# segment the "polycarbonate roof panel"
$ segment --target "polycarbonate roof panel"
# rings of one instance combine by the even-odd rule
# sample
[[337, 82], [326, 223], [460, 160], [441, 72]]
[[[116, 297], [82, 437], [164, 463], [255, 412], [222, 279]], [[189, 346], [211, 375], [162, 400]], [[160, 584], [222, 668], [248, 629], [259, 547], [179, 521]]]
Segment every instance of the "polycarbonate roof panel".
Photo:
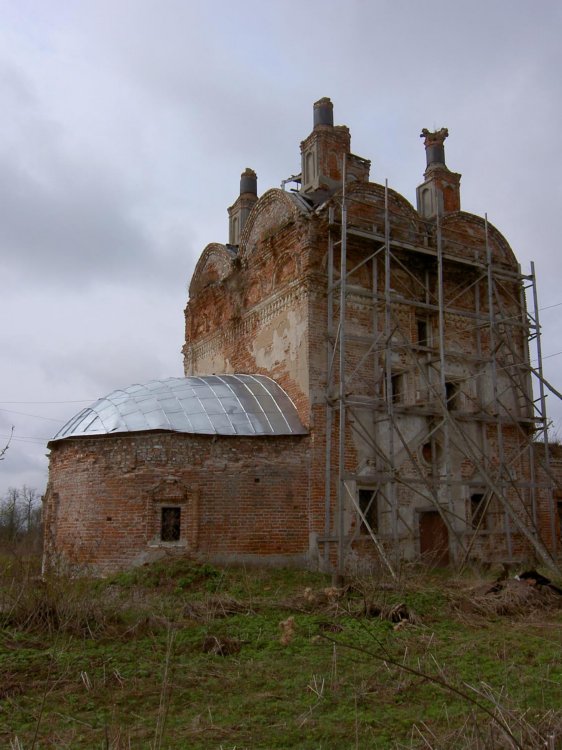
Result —
[[197, 376], [151, 381], [144, 385], [135, 384], [123, 389], [117, 390], [78, 413], [52, 439], [59, 440], [71, 437], [151, 430], [166, 430], [186, 433], [228, 435], [297, 435], [306, 433], [292, 400], [277, 383], [265, 375], [225, 375]]

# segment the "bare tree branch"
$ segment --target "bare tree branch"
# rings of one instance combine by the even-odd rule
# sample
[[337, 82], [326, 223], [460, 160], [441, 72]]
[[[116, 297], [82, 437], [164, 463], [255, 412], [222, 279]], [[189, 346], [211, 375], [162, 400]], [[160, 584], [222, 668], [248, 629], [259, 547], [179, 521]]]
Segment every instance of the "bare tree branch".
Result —
[[11, 429], [10, 436], [7, 443], [4, 447], [4, 448], [0, 450], [0, 461], [4, 460], [5, 455], [10, 445], [13, 436], [14, 430], [14, 425], [12, 425]]

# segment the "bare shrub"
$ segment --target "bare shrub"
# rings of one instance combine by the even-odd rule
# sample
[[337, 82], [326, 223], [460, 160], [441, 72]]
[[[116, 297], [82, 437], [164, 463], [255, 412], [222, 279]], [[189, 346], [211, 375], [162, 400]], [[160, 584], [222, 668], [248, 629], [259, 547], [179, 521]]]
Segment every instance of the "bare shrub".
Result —
[[528, 711], [508, 708], [504, 702], [500, 703], [496, 701], [496, 713], [509, 729], [509, 734], [494, 720], [483, 721], [473, 713], [469, 715], [463, 725], [436, 734], [424, 723], [413, 725], [411, 743], [396, 745], [402, 749], [417, 750], [423, 748], [434, 750], [448, 750], [452, 748], [459, 750], [486, 750], [490, 748], [497, 750], [558, 750], [562, 745], [562, 711], [548, 711], [533, 715]]
[[526, 616], [551, 610], [562, 608], [562, 596], [546, 586], [531, 585], [527, 582], [514, 579], [509, 579], [486, 586], [481, 586], [467, 592], [456, 601], [455, 608], [458, 612], [465, 614], [473, 614], [488, 618], [495, 616], [511, 617]]
[[197, 600], [189, 601], [184, 605], [183, 612], [183, 617], [199, 622], [207, 622], [210, 620], [224, 618], [238, 614], [253, 614], [253, 611], [247, 606], [228, 594], [209, 595], [202, 600]]
[[49, 633], [64, 632], [94, 637], [112, 625], [120, 625], [123, 621], [122, 608], [100, 589], [95, 589], [87, 579], [76, 579], [63, 575], [50, 575], [43, 578], [28, 575], [18, 576], [16, 571], [9, 582], [4, 577], [4, 584], [0, 590], [0, 621], [3, 625], [21, 630]]
[[235, 638], [231, 638], [223, 636], [208, 635], [204, 640], [202, 647], [203, 652], [223, 656], [227, 656], [239, 653], [241, 649], [242, 642]]

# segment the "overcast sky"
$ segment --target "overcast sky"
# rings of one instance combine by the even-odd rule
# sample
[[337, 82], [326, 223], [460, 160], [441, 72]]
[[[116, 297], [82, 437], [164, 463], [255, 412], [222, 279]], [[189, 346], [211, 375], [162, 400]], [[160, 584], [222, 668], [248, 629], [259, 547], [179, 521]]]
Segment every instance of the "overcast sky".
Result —
[[[388, 183], [413, 202], [426, 164], [420, 128], [450, 128], [446, 148], [448, 167], [462, 173], [461, 196], [463, 210], [487, 216], [511, 244], [525, 271], [536, 262], [542, 321], [545, 374], [560, 389], [562, 385], [562, 250], [558, 232], [562, 202], [562, 4], [557, 0], [447, 0], [269, 0], [228, 2], [224, 0], [0, 0], [0, 248], [2, 292], [0, 403], [0, 439], [5, 441], [13, 424], [15, 437], [0, 467], [0, 492], [25, 483], [43, 492], [47, 473], [46, 442], [73, 413], [119, 386], [182, 374], [183, 309], [193, 266], [207, 242], [227, 240], [227, 209], [238, 193], [240, 171], [249, 166], [257, 171], [260, 194], [300, 169], [299, 143], [312, 129], [312, 102], [326, 95], [334, 102], [335, 122], [350, 126], [353, 152], [372, 161], [371, 179]], [[551, 395], [548, 409], [562, 433], [562, 407]]]

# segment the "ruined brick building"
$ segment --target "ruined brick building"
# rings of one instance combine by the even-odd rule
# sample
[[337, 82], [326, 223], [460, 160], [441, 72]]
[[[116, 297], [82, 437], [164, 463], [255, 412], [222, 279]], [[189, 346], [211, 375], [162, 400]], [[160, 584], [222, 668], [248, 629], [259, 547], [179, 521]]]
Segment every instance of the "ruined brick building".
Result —
[[[258, 198], [256, 174], [249, 168], [241, 175], [240, 194], [229, 209], [229, 242], [208, 244], [198, 261], [189, 287], [184, 354], [185, 378], [158, 381], [112, 393], [70, 421], [51, 441], [50, 479], [45, 505], [46, 555], [103, 572], [140, 563], [156, 555], [196, 552], [214, 559], [295, 564], [342, 572], [353, 565], [381, 564], [393, 571], [399, 559], [425, 558], [435, 562], [508, 561], [534, 557], [548, 564], [558, 555], [559, 529], [549, 448], [535, 439], [546, 435], [545, 386], [539, 368], [530, 368], [529, 342], [538, 338], [537, 306], [528, 314], [524, 290], [534, 290], [534, 274], [523, 274], [507, 241], [486, 219], [461, 211], [460, 176], [446, 167], [444, 147], [447, 130], [423, 131], [427, 167], [417, 193], [417, 208], [387, 186], [370, 181], [370, 162], [351, 153], [349, 128], [334, 125], [332, 102], [323, 98], [314, 105], [314, 129], [301, 144], [301, 172]], [[532, 374], [538, 375], [538, 391], [533, 397]]]

